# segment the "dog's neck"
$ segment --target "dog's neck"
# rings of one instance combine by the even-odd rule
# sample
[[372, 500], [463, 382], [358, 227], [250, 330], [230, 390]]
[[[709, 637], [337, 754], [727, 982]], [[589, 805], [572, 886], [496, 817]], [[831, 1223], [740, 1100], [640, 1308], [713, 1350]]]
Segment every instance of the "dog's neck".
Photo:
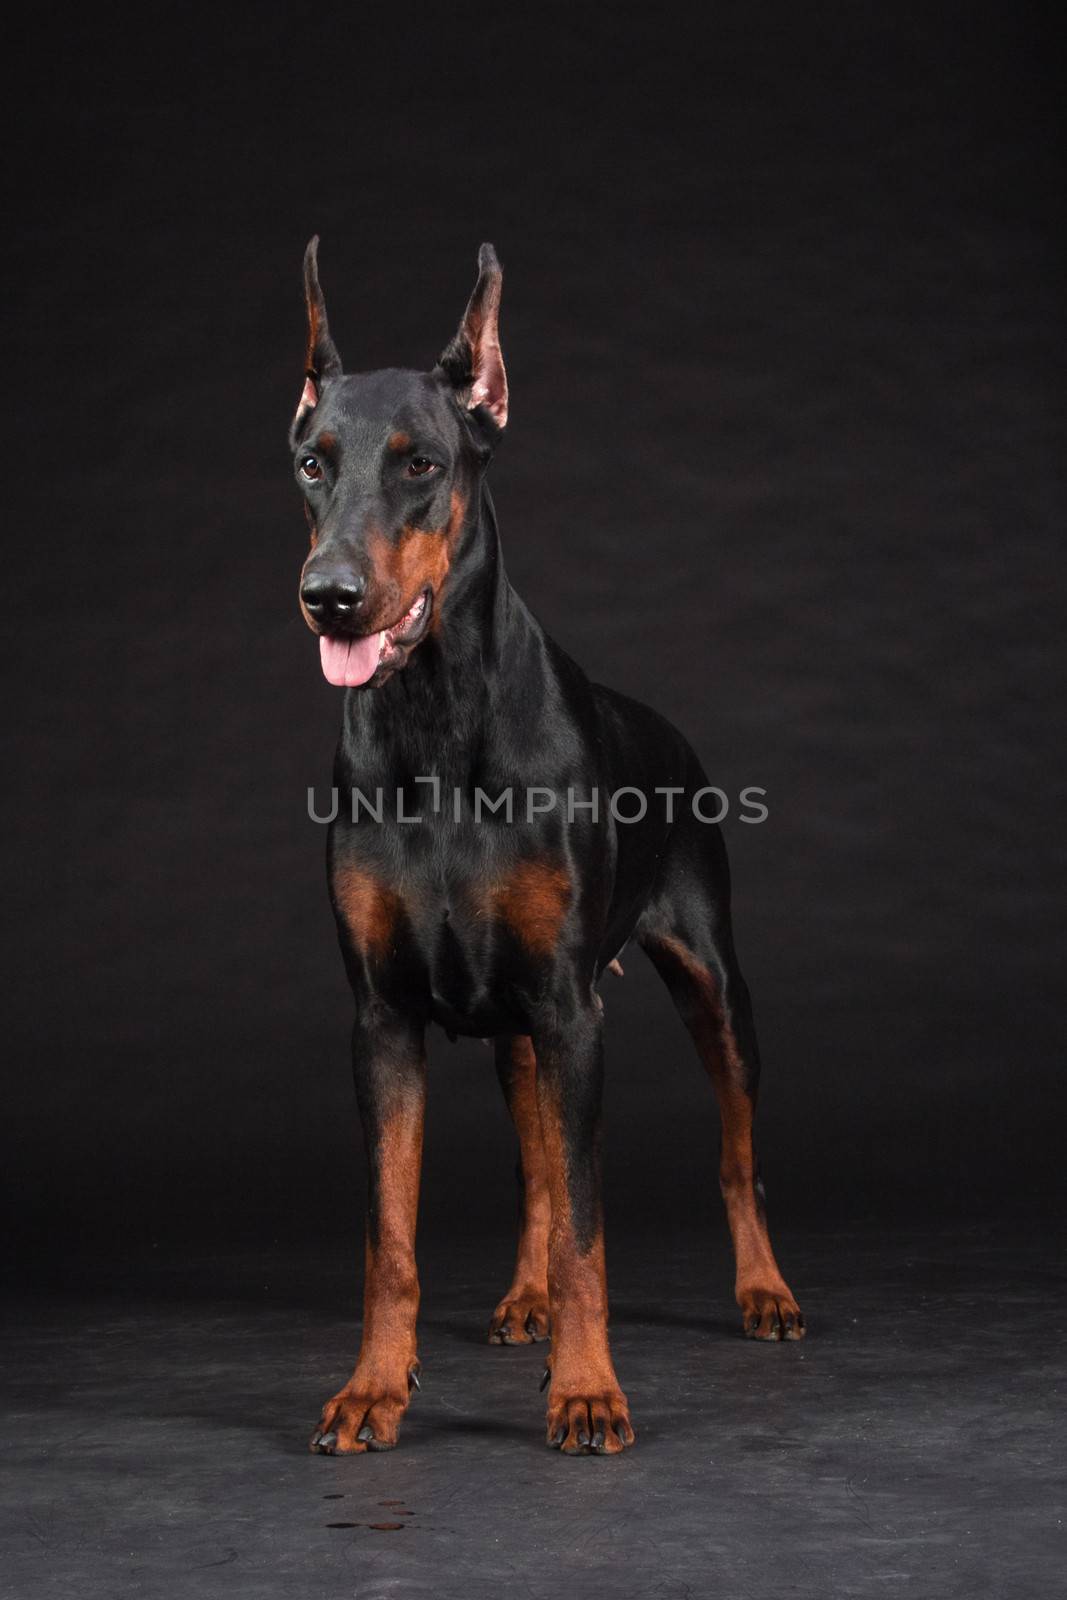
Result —
[[438, 773], [460, 782], [481, 769], [485, 748], [493, 739], [494, 729], [509, 722], [514, 737], [515, 696], [524, 684], [528, 694], [545, 659], [544, 634], [506, 577], [492, 500], [482, 481], [463, 527], [429, 635], [414, 651], [406, 666], [377, 689], [347, 691], [342, 750], [356, 773], [382, 766], [398, 778]]

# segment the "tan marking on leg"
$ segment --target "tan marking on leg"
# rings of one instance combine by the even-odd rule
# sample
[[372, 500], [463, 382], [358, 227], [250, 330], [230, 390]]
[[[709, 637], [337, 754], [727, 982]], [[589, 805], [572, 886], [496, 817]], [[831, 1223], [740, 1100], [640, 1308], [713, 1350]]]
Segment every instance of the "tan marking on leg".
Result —
[[683, 970], [701, 1002], [685, 1019], [714, 1086], [720, 1114], [722, 1134], [720, 1184], [734, 1248], [736, 1267], [735, 1294], [743, 1314], [746, 1332], [760, 1338], [803, 1337], [803, 1319], [775, 1259], [766, 1221], [757, 1196], [753, 1138], [754, 1102], [744, 1085], [746, 1071], [715, 974], [698, 960], [683, 942], [672, 936], [661, 936], [657, 942]]
[[377, 1148], [378, 1178], [376, 1242], [367, 1234], [363, 1345], [359, 1365], [366, 1370], [394, 1374], [402, 1368], [405, 1377], [415, 1357], [415, 1323], [420, 1298], [415, 1257], [415, 1240], [424, 1129], [423, 1102], [421, 1096], [415, 1105], [399, 1107], [383, 1126]]
[[547, 1338], [549, 1326], [547, 1267], [551, 1206], [536, 1089], [536, 1060], [529, 1036], [518, 1036], [498, 1042], [498, 1049], [507, 1053], [509, 1064], [507, 1090], [509, 1109], [519, 1138], [523, 1188], [523, 1209], [513, 1281], [491, 1318], [489, 1338], [492, 1343], [525, 1344]]
[[539, 1084], [538, 1099], [552, 1210], [548, 1255], [548, 1275], [552, 1329], [547, 1425], [547, 1443], [559, 1443], [564, 1453], [578, 1453], [593, 1444], [605, 1454], [616, 1454], [635, 1440], [626, 1398], [616, 1377], [608, 1342], [608, 1306], [603, 1231], [599, 1224], [589, 1249], [583, 1253], [578, 1247], [572, 1221], [563, 1128], [551, 1094]]
[[[401, 1101], [383, 1124], [374, 1155], [378, 1173], [374, 1227], [369, 1224], [366, 1237], [363, 1332], [359, 1356], [351, 1380], [325, 1406], [317, 1435], [335, 1433], [337, 1442], [326, 1453], [361, 1453], [369, 1449], [390, 1449], [397, 1443], [398, 1431], [418, 1368], [416, 1326], [420, 1295], [415, 1253], [415, 1239], [423, 1140], [424, 1098], [421, 1094]], [[359, 1439], [360, 1431], [370, 1429], [371, 1439]]]

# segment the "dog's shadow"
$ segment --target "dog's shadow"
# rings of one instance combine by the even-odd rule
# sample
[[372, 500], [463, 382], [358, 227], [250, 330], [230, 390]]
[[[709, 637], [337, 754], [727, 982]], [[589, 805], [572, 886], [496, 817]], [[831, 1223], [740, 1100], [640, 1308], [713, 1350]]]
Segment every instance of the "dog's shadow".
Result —
[[642, 1326], [654, 1328], [669, 1328], [718, 1337], [742, 1337], [740, 1319], [735, 1320], [721, 1314], [703, 1315], [695, 1311], [674, 1310], [660, 1302], [653, 1305], [629, 1301], [612, 1304], [611, 1325], [636, 1329]]

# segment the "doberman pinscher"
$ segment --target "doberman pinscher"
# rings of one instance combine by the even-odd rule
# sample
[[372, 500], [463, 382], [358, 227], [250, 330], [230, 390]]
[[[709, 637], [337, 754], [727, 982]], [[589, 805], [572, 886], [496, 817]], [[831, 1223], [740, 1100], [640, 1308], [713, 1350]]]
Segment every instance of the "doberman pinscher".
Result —
[[759, 1065], [750, 1005], [731, 939], [727, 858], [720, 833], [696, 802], [707, 781], [689, 745], [669, 723], [645, 706], [593, 682], [545, 633], [506, 579], [485, 472], [508, 419], [508, 389], [497, 328], [503, 276], [492, 246], [481, 246], [477, 282], [458, 330], [432, 370], [345, 375], [328, 327], [313, 238], [304, 259], [309, 336], [305, 380], [289, 438], [311, 535], [298, 593], [329, 683], [347, 688], [334, 779], [344, 803], [329, 828], [328, 880], [346, 968], [356, 1002], [352, 1062], [369, 1163], [363, 1338], [353, 1377], [326, 1405], [310, 1446], [322, 1454], [392, 1448], [417, 1375], [415, 1235], [424, 1119], [427, 1025], [495, 1041], [497, 1071], [519, 1136], [524, 1204], [514, 1281], [491, 1318], [490, 1341], [517, 1345], [549, 1337], [547, 1442], [567, 1453], [620, 1453], [635, 1437], [609, 1352], [599, 1153], [602, 1053], [601, 976], [631, 939], [647, 953], [666, 982], [715, 1087], [721, 1116], [720, 1180], [736, 1255], [736, 1292], [746, 1335], [760, 1340], [801, 1339], [805, 1322], [772, 1254], [751, 1138]]

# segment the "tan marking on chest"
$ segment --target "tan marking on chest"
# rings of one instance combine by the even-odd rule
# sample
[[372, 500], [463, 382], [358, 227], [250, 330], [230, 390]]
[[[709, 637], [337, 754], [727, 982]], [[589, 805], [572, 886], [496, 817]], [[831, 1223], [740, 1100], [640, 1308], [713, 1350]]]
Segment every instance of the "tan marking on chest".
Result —
[[393, 942], [403, 906], [400, 896], [373, 876], [358, 867], [342, 866], [336, 871], [333, 881], [333, 892], [342, 919], [356, 947], [377, 959], [385, 954]]
[[540, 862], [523, 862], [489, 892], [492, 908], [531, 953], [547, 956], [555, 949], [572, 896], [572, 886], [568, 873], [558, 865]]

